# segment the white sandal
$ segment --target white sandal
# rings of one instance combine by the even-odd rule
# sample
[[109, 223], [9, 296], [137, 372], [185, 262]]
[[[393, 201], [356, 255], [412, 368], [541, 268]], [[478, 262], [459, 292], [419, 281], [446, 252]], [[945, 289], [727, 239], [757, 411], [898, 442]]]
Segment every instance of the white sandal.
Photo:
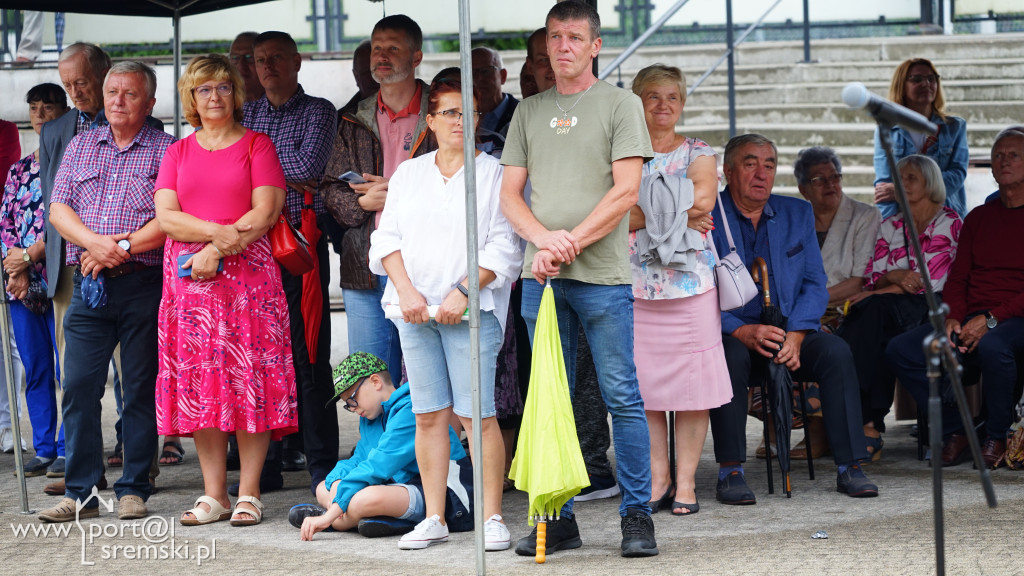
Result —
[[[257, 498], [253, 496], [239, 496], [235, 505], [234, 510], [230, 518], [230, 524], [233, 526], [251, 526], [259, 524], [262, 519], [262, 514], [264, 507], [261, 501]], [[241, 503], [247, 503], [251, 505], [253, 509], [243, 508], [238, 508]], [[241, 514], [247, 514], [252, 518], [245, 518], [238, 516]]]
[[[232, 515], [231, 511], [220, 504], [215, 498], [205, 495], [198, 497], [195, 503], [195, 507], [185, 512], [179, 520], [182, 526], [195, 526], [208, 524], [229, 519]], [[203, 502], [211, 508], [208, 512], [199, 506]], [[185, 514], [192, 514], [193, 517], [189, 518], [185, 517]]]

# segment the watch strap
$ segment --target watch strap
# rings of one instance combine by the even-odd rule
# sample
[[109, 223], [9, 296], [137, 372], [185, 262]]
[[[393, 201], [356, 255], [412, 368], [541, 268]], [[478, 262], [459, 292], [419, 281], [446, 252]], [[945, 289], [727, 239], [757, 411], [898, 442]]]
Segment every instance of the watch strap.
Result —
[[460, 283], [459, 282], [456, 286], [456, 287], [462, 294], [468, 298], [469, 296], [469, 289]]

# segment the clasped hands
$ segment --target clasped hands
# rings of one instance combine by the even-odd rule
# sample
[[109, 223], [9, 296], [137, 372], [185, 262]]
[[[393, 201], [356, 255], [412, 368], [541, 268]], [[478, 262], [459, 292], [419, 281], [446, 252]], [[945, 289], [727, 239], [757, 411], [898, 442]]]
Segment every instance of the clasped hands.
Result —
[[958, 335], [959, 345], [955, 347], [962, 353], [970, 353], [975, 351], [981, 338], [988, 332], [987, 319], [985, 315], [979, 314], [962, 324], [958, 321], [954, 319], [947, 319], [945, 323], [946, 335], [950, 342], [954, 342], [951, 335], [955, 334]]
[[182, 265], [182, 269], [191, 269], [191, 279], [198, 281], [213, 278], [216, 274], [222, 258], [228, 256], [240, 254], [247, 248], [248, 242], [242, 237], [242, 233], [252, 230], [252, 226], [248, 224], [230, 224], [226, 225], [215, 225], [210, 241], [205, 247], [190, 258]]
[[800, 368], [800, 352], [805, 333], [801, 331], [793, 331], [787, 332], [776, 326], [757, 324], [749, 324], [738, 327], [731, 335], [738, 339], [749, 349], [767, 358], [774, 358], [773, 362], [777, 364], [784, 364], [791, 372]]
[[581, 252], [582, 248], [578, 240], [571, 232], [564, 230], [542, 232], [533, 242], [538, 249], [531, 267], [531, 272], [539, 283], [544, 283], [548, 277], [558, 276], [562, 263], [571, 264]]

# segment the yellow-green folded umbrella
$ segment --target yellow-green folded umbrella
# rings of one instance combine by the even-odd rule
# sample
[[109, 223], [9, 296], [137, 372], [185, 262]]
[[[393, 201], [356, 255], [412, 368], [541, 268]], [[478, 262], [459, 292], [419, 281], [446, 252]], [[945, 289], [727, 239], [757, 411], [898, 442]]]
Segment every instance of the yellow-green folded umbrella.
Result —
[[[556, 519], [562, 506], [583, 488], [590, 486], [577, 435], [559, 334], [553, 291], [549, 282], [544, 289], [535, 329], [530, 383], [516, 453], [509, 474], [518, 489], [529, 494], [528, 522], [531, 526], [537, 521]], [[538, 541], [538, 554], [543, 549]]]

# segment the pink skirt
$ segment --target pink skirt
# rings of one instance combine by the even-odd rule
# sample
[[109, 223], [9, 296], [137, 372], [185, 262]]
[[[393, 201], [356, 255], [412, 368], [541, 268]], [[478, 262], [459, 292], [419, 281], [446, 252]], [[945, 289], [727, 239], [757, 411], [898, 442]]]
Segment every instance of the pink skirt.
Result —
[[635, 360], [640, 391], [647, 411], [692, 411], [716, 408], [728, 403], [733, 395], [721, 338], [721, 319], [716, 288], [705, 293], [685, 298], [660, 300], [634, 300], [634, 332]]

